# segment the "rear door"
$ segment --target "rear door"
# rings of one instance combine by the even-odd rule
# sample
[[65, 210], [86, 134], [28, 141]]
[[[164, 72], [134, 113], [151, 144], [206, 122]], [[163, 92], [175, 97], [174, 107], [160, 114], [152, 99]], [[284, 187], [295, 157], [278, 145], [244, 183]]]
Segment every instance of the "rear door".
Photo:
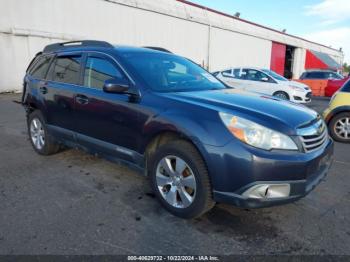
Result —
[[46, 81], [42, 83], [42, 91], [45, 98], [47, 110], [47, 120], [52, 131], [65, 138], [70, 139], [74, 138], [72, 130], [73, 130], [75, 125], [74, 112], [74, 100], [76, 91], [80, 84], [82, 71], [81, 67], [82, 61], [82, 54], [78, 52], [70, 53], [57, 55], [52, 62]]
[[28, 70], [24, 80], [24, 84], [22, 101], [26, 101], [29, 94], [31, 100], [35, 103], [44, 114], [46, 117], [46, 109], [45, 92], [44, 88], [46, 81], [47, 73], [53, 56], [45, 55], [41, 55], [36, 58]]
[[221, 76], [220, 78], [227, 84], [232, 87], [239, 89], [245, 89], [245, 80], [241, 79], [241, 68], [236, 68], [232, 69], [221, 72]]
[[142, 132], [142, 123], [140, 125], [138, 116], [141, 109], [139, 104], [131, 101], [130, 96], [126, 94], [107, 93], [103, 91], [103, 86], [105, 81], [115, 78], [124, 78], [129, 80], [113, 58], [105, 54], [91, 52], [86, 56], [85, 67], [83, 73], [83, 85], [78, 88], [74, 98], [75, 100], [75, 130], [77, 133], [77, 139], [80, 144], [96, 150], [105, 152], [109, 155], [115, 155], [120, 158], [133, 162], [138, 162], [139, 155], [135, 152]]

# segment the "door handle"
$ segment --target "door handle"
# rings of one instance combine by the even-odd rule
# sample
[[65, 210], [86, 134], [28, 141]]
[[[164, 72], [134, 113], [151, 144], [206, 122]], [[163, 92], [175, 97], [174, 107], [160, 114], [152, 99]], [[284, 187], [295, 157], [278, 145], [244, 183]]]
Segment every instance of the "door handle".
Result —
[[46, 83], [42, 83], [39, 88], [39, 89], [42, 94], [46, 94], [48, 91], [48, 87], [47, 89]]
[[77, 103], [84, 105], [89, 103], [89, 98], [87, 96], [78, 94], [79, 95], [76, 95], [75, 99]]

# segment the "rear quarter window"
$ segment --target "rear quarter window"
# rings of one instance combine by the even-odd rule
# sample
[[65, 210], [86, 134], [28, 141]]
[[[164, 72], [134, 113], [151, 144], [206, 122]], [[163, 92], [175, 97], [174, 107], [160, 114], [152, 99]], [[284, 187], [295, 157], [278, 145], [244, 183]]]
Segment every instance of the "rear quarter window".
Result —
[[33, 67], [29, 69], [29, 74], [33, 77], [39, 79], [45, 79], [50, 63], [51, 59], [51, 57], [47, 56], [41, 56], [36, 59], [38, 60], [33, 63]]

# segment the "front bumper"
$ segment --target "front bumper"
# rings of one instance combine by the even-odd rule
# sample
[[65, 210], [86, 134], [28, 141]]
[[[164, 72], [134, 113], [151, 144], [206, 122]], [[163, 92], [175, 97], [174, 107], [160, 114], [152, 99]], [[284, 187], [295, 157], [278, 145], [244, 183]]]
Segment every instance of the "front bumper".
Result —
[[[256, 155], [257, 149], [247, 152], [246, 156], [242, 153], [240, 156], [241, 167], [235, 169], [229, 164], [233, 173], [225, 173], [218, 179], [219, 175], [215, 175], [212, 179], [214, 186], [213, 197], [216, 202], [226, 203], [245, 208], [260, 208], [289, 203], [297, 200], [305, 196], [317, 186], [326, 176], [333, 162], [333, 142], [330, 138], [328, 144], [316, 151], [311, 153], [299, 153], [295, 152], [290, 154], [281, 152], [280, 155], [267, 152], [263, 155]], [[288, 197], [274, 198], [250, 198], [243, 195], [248, 189], [261, 184], [269, 184], [273, 185], [280, 184], [290, 184], [290, 191]], [[250, 163], [243, 161], [248, 154]], [[233, 160], [232, 156], [227, 158]]]
[[304, 92], [295, 92], [291, 95], [290, 99], [292, 102], [299, 103], [310, 103], [311, 101], [312, 93], [311, 91], [306, 93]]

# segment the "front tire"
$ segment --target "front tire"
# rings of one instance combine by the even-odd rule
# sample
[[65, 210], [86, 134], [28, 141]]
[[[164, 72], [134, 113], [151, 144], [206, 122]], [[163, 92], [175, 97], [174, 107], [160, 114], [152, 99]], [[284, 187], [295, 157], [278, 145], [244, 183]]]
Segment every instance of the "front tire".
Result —
[[35, 110], [28, 116], [27, 123], [29, 139], [34, 149], [38, 154], [43, 155], [50, 155], [58, 152], [60, 147], [49, 134], [46, 125], [44, 118], [42, 114], [39, 110]]
[[329, 128], [330, 134], [335, 141], [346, 143], [350, 143], [350, 112], [345, 112], [343, 113], [337, 114], [337, 115], [333, 117], [329, 124]]
[[176, 140], [161, 146], [157, 150], [150, 161], [150, 177], [152, 189], [161, 203], [170, 213], [183, 218], [193, 218], [198, 217], [210, 210], [215, 204], [212, 197], [212, 190], [207, 169], [205, 164], [201, 156], [195, 147], [189, 142], [182, 140]]
[[285, 92], [283, 91], [278, 91], [276, 92], [272, 95], [283, 100], [288, 100], [289, 102], [290, 98], [289, 95]]

